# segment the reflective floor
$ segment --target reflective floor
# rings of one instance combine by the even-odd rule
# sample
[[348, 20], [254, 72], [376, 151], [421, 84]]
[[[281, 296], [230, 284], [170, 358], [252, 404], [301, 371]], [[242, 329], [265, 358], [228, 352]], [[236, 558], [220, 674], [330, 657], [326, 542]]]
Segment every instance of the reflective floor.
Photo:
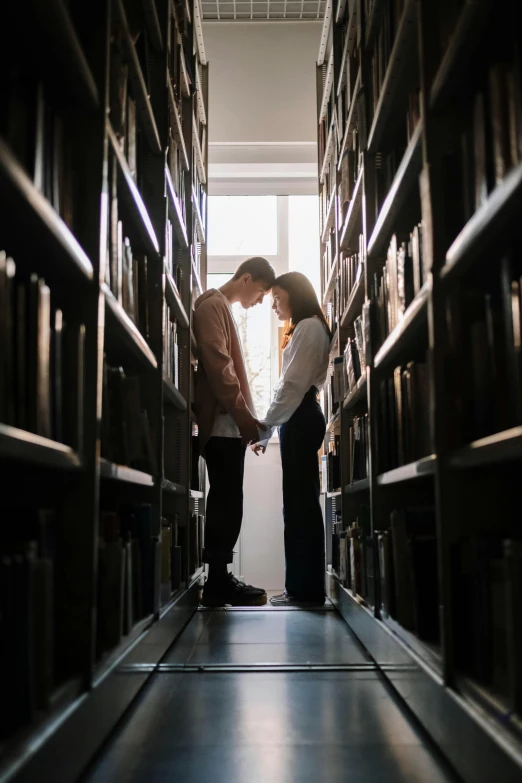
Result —
[[387, 687], [344, 622], [330, 606], [321, 611], [252, 610], [248, 611], [199, 611], [166, 656], [161, 671], [153, 676], [85, 779], [91, 783], [112, 782], [249, 783], [439, 783], [455, 781]]

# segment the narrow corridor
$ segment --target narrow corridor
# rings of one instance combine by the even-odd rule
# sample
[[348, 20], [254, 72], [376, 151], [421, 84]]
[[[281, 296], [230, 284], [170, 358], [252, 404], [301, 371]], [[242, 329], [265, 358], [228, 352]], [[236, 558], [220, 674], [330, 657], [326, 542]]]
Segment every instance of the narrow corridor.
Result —
[[129, 783], [177, 781], [184, 783], [315, 783], [446, 783], [455, 779], [430, 747], [377, 671], [353, 634], [331, 605], [317, 611], [271, 609], [198, 611], [165, 657], [160, 667], [86, 776], [85, 783]]

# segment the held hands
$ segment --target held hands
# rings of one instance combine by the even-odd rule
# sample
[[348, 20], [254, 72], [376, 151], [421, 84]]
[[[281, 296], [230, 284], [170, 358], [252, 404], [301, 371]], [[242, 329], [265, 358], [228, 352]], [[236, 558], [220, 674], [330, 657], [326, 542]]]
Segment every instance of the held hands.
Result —
[[250, 420], [239, 426], [241, 436], [244, 445], [248, 445], [257, 442], [259, 438], [259, 434], [258, 430], [264, 431], [268, 428], [256, 419], [252, 417]]
[[256, 456], [259, 456], [259, 453], [264, 454], [266, 450], [266, 446], [260, 443], [256, 443], [258, 444], [254, 444], [250, 447], [253, 452], [254, 452]]

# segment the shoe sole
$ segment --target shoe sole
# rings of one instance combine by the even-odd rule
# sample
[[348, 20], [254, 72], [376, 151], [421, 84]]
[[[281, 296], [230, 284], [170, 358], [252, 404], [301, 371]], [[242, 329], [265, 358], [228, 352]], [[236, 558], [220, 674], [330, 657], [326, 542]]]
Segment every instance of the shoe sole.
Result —
[[266, 594], [248, 601], [228, 602], [219, 602], [216, 600], [202, 598], [201, 605], [207, 608], [220, 608], [226, 606], [243, 607], [262, 606], [266, 605], [268, 598]]

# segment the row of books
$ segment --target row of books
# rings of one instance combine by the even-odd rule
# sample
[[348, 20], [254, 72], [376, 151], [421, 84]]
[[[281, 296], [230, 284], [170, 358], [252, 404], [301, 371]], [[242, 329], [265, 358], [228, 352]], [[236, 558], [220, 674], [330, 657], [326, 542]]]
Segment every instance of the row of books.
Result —
[[[355, 47], [350, 51], [348, 51], [344, 62], [344, 67], [339, 76], [339, 82], [342, 86], [338, 93], [336, 106], [337, 126], [337, 139], [338, 149], [340, 150], [342, 145], [346, 128], [346, 123], [353, 101], [358, 99], [355, 89], [359, 67], [359, 50]], [[344, 48], [345, 39], [343, 41], [343, 52]]]
[[[0, 739], [9, 736], [50, 705], [53, 691], [71, 673], [71, 618], [74, 613], [74, 591], [66, 565], [71, 556], [71, 525], [64, 512], [54, 509], [18, 508], [15, 513], [18, 523], [3, 536], [0, 548], [0, 640], [0, 662], [4, 676], [0, 678]], [[168, 594], [182, 583], [183, 535], [178, 542], [172, 532], [177, 526], [164, 521], [160, 527], [155, 508], [147, 504], [100, 511], [98, 551], [96, 654], [98, 658], [118, 645], [140, 619], [160, 609], [162, 582], [169, 580]]]
[[34, 183], [60, 216], [70, 230], [73, 230], [74, 220], [73, 207], [74, 175], [75, 167], [73, 157], [73, 151], [68, 136], [67, 124], [63, 116], [53, 108], [47, 98], [43, 85], [40, 83], [37, 88], [36, 103], [36, 117], [34, 171]]
[[384, 3], [380, 19], [380, 26], [375, 39], [371, 60], [371, 82], [372, 106], [374, 114], [378, 104], [398, 28], [404, 4], [403, 0], [389, 0]]
[[522, 597], [522, 540], [515, 538], [504, 538], [500, 535], [475, 535], [463, 540], [458, 548], [458, 555], [455, 559], [455, 577], [460, 598], [467, 610], [460, 619], [457, 631], [457, 655], [460, 670], [476, 679], [506, 701], [506, 712], [522, 716], [522, 625], [520, 615], [520, 604]]
[[207, 198], [206, 186], [201, 183], [198, 177], [194, 185], [194, 194], [202, 220], [203, 226], [203, 230], [206, 231], [206, 220]]
[[355, 416], [351, 422], [348, 435], [349, 441], [349, 464], [348, 477], [350, 485], [351, 484], [369, 477], [369, 460], [370, 450], [369, 431], [368, 422], [369, 424], [368, 413], [361, 416]]
[[342, 584], [349, 589], [356, 595], [363, 597], [371, 606], [375, 606], [375, 582], [374, 549], [373, 540], [370, 535], [369, 514], [369, 509], [361, 509], [361, 513], [347, 529], [343, 529], [341, 519], [337, 524], [337, 530], [334, 529], [335, 546], [333, 548], [333, 566]]
[[160, 609], [160, 596], [162, 553], [162, 538], [154, 509], [149, 505], [122, 508], [117, 511], [100, 511], [98, 550], [97, 617], [96, 650], [98, 658], [118, 645], [124, 635], [128, 635], [137, 621]]
[[382, 473], [410, 463], [427, 456], [432, 453], [432, 442], [430, 412], [430, 394], [429, 371], [427, 363], [409, 362], [406, 367], [397, 367], [394, 371], [393, 377], [381, 381], [379, 392], [378, 434], [376, 441], [378, 470]]
[[27, 275], [5, 251], [0, 251], [0, 345], [2, 345], [0, 383], [0, 421], [71, 446], [81, 452], [83, 445], [84, 359], [85, 326], [64, 315], [63, 311], [55, 306], [51, 292], [45, 281], [36, 274]]
[[110, 57], [109, 108], [109, 115], [112, 127], [128, 164], [133, 179], [138, 182], [138, 164], [139, 160], [138, 147], [139, 139], [137, 109], [136, 100], [132, 93], [132, 88], [129, 76], [129, 66], [124, 51], [121, 32], [115, 32], [112, 39]]
[[320, 165], [320, 168], [322, 168], [325, 157], [329, 136], [331, 129], [332, 117], [335, 117], [335, 109], [331, 111], [331, 100], [327, 106], [327, 110], [326, 115], [321, 122], [319, 126], [318, 143], [318, 157]]
[[482, 89], [475, 94], [469, 113], [469, 120], [460, 135], [456, 138], [454, 151], [443, 160], [444, 201], [446, 234], [444, 240], [448, 247], [475, 211], [483, 205], [495, 187], [501, 184], [511, 169], [522, 163], [522, 83], [520, 52], [506, 44], [506, 59], [490, 66], [487, 81], [482, 84]]
[[148, 258], [144, 255], [134, 253], [129, 239], [125, 234], [123, 224], [119, 216], [116, 178], [118, 173], [113, 167], [113, 174], [114, 178], [111, 185], [111, 204], [108, 257], [105, 273], [105, 281], [108, 286], [129, 317], [147, 340], [149, 335], [148, 284]]
[[178, 325], [168, 306], [164, 308], [163, 350], [163, 372], [174, 384], [176, 388], [180, 389], [180, 376], [179, 371], [180, 367], [179, 356], [178, 331]]
[[335, 229], [335, 222], [333, 218], [335, 217], [335, 206], [330, 207], [334, 197], [337, 179], [337, 172], [336, 157], [332, 155], [328, 164], [326, 167], [323, 182], [320, 186], [320, 227], [321, 235], [323, 234], [329, 215], [330, 217], [330, 230]]
[[354, 129], [351, 134], [341, 159], [339, 197], [339, 208], [341, 225], [344, 225], [354, 193], [356, 183], [361, 170], [363, 158], [360, 143], [360, 136], [358, 130]]
[[396, 174], [403, 159], [406, 148], [406, 134], [404, 134], [404, 144], [396, 144], [391, 150], [376, 153], [374, 160], [375, 190], [375, 201], [368, 204], [368, 208], [373, 219], [376, 222], [384, 203], [393, 183]]
[[173, 130], [175, 119], [170, 122], [169, 135], [169, 142], [167, 154], [167, 160], [175, 192], [178, 199], [183, 219], [186, 223], [185, 186], [185, 164], [181, 146], [177, 141], [173, 134]]
[[354, 326], [354, 330], [355, 336], [347, 339], [346, 345], [343, 358], [343, 366], [344, 396], [353, 390], [362, 376], [366, 374], [366, 368], [368, 364], [369, 354], [369, 328], [370, 324], [369, 309], [365, 303], [362, 314], [355, 319]]
[[114, 463], [140, 470], [152, 475], [157, 475], [158, 467], [156, 456], [155, 442], [143, 396], [140, 377], [126, 375], [122, 367], [111, 367], [105, 359], [103, 375], [102, 429], [101, 456]]
[[359, 253], [348, 253], [341, 251], [340, 255], [339, 276], [339, 312], [341, 316], [344, 312], [350, 300], [350, 298], [354, 290], [363, 278], [363, 274], [365, 259], [365, 254], [364, 239], [363, 235], [359, 235]]
[[362, 314], [355, 319], [354, 326], [355, 337], [348, 338], [343, 356], [335, 356], [332, 367], [325, 388], [327, 409], [331, 415], [336, 413], [348, 393], [354, 389], [361, 376], [365, 375], [368, 362], [370, 345], [369, 338], [370, 314], [369, 303], [364, 304]]
[[405, 629], [427, 642], [436, 643], [440, 640], [437, 559], [437, 545], [434, 508], [427, 506], [413, 506], [393, 510], [390, 515], [390, 529], [378, 531], [372, 536], [364, 513], [344, 530], [340, 516], [333, 528], [332, 564], [342, 584], [354, 593], [364, 598], [371, 606], [375, 606], [376, 588], [378, 583], [380, 594], [379, 608], [382, 618], [392, 618]]
[[323, 260], [323, 291], [327, 289], [334, 263], [336, 259], [336, 253], [337, 249], [336, 244], [336, 236], [335, 232], [331, 232], [324, 247]]
[[338, 389], [339, 381], [335, 373], [335, 359], [333, 368], [330, 368], [324, 386], [324, 399], [323, 401], [325, 418], [327, 422], [338, 412], [341, 402], [341, 398]]
[[182, 80], [187, 82], [190, 91], [195, 87], [195, 82], [190, 65], [190, 58], [185, 57], [185, 52], [183, 47], [185, 36], [182, 27], [182, 22], [179, 14], [177, 15], [173, 14], [172, 22], [168, 27], [170, 35], [168, 43], [168, 65], [171, 76], [174, 93], [181, 110], [182, 98], [186, 97], [182, 90]]
[[[335, 214], [329, 210], [336, 208], [333, 206], [331, 207], [332, 192], [330, 186], [330, 167], [328, 167], [327, 174], [322, 184], [319, 185], [319, 220], [320, 234], [322, 237], [329, 215]], [[335, 185], [335, 178], [334, 180], [334, 187]]]
[[12, 511], [18, 523], [7, 527], [0, 546], [0, 646], [0, 665], [3, 674], [0, 678], [0, 739], [6, 738], [33, 719], [38, 711], [49, 706], [51, 694], [58, 681], [55, 660], [55, 624], [57, 604], [60, 594], [56, 591], [66, 586], [57, 583], [54, 565], [55, 545], [55, 523], [53, 510], [31, 510], [18, 508]]
[[374, 272], [372, 296], [375, 317], [374, 321], [377, 346], [381, 345], [402, 319], [408, 307], [419, 292], [427, 279], [429, 270], [426, 268], [422, 228], [422, 224], [418, 224], [410, 235], [403, 240], [395, 235], [392, 237], [383, 269], [381, 275]]
[[498, 272], [490, 275], [487, 282], [489, 291], [474, 288], [470, 285], [460, 292], [455, 291], [448, 297], [446, 313], [448, 348], [459, 358], [454, 367], [448, 364], [446, 371], [448, 387], [452, 396], [451, 410], [453, 414], [451, 431], [455, 433], [455, 447], [522, 423], [521, 338], [521, 287], [519, 249], [516, 245], [508, 251], [500, 263], [500, 281]]
[[177, 289], [178, 294], [182, 295], [182, 287], [184, 279], [183, 270], [183, 265], [179, 262], [178, 253], [178, 244], [176, 240], [175, 233], [171, 221], [167, 218], [166, 225], [166, 252], [165, 261], [167, 270], [172, 277]]
[[340, 456], [340, 436], [335, 434], [328, 444], [327, 452], [324, 456], [324, 474], [322, 478], [323, 491], [334, 492], [341, 489]]
[[74, 151], [70, 141], [70, 126], [66, 115], [55, 106], [52, 95], [36, 77], [30, 84], [18, 63], [9, 58], [4, 59], [2, 85], [2, 111], [0, 115], [0, 133], [30, 178], [66, 224], [71, 231], [74, 227], [73, 192], [75, 185], [75, 166], [73, 156]]
[[407, 630], [417, 635], [420, 639], [437, 643], [440, 637], [439, 626], [438, 573], [437, 566], [437, 544], [434, 509], [430, 507], [407, 507], [391, 511], [390, 520], [390, 530], [376, 531], [381, 602], [380, 610], [383, 617], [391, 617]]

